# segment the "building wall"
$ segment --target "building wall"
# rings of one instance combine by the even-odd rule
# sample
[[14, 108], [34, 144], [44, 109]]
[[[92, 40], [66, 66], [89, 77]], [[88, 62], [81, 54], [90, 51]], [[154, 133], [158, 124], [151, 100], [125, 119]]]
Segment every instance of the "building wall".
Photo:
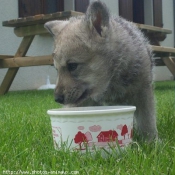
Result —
[[[41, 85], [46, 84], [46, 79], [48, 74], [50, 76], [50, 80], [52, 84], [55, 83], [56, 79], [56, 71], [54, 67], [52, 66], [34, 66], [36, 67], [32, 67], [20, 68], [14, 80], [10, 89], [11, 90], [19, 90], [36, 89], [40, 87]], [[16, 36], [13, 31], [13, 28], [9, 27], [4, 27], [0, 26], [0, 33], [1, 37], [0, 46], [0, 54], [8, 54], [14, 55], [22, 39]], [[33, 42], [27, 54], [29, 56], [33, 56], [48, 55], [52, 53], [53, 47], [53, 38], [49, 35], [41, 35], [35, 37]], [[18, 18], [18, 0], [1, 0], [0, 3], [0, 22], [12, 19]], [[7, 71], [7, 69], [0, 69], [0, 83], [1, 83]]]
[[153, 0], [144, 0], [144, 14], [145, 20], [144, 18], [145, 24], [149, 25], [153, 25]]
[[[174, 47], [174, 26], [173, 11], [174, 13], [173, 4], [173, 0], [162, 0], [163, 12], [163, 28], [166, 28], [172, 30], [172, 34], [168, 34], [166, 39], [162, 42], [161, 43], [162, 46], [170, 47]], [[154, 71], [155, 73], [155, 79], [156, 81], [169, 80], [173, 80], [173, 77], [171, 73], [167, 67], [166, 66], [163, 66], [159, 67], [155, 67]]]
[[65, 11], [69, 11], [70, 10], [75, 9], [74, 4], [74, 0], [64, 0], [64, 7]]
[[[50, 80], [52, 84], [56, 82], [56, 69], [52, 66], [35, 66], [37, 67], [32, 67], [20, 68], [11, 86], [10, 90], [17, 90], [36, 89], [40, 87], [41, 85], [46, 84], [46, 79], [48, 74], [50, 76]], [[14, 55], [20, 43], [22, 38], [15, 36], [13, 32], [13, 28], [9, 27], [4, 27], [0, 26], [0, 33], [1, 37], [0, 46], [0, 54], [10, 54]], [[53, 38], [49, 35], [41, 35], [35, 37], [33, 42], [27, 54], [31, 56], [48, 55], [52, 53], [53, 47]], [[18, 0], [0, 0], [0, 22], [12, 19], [18, 18]], [[168, 28], [174, 31], [173, 9], [173, 0], [163, 0], [163, 16], [164, 28]], [[172, 78], [171, 74], [166, 67], [160, 68], [155, 68], [155, 80], [166, 80]], [[118, 0], [101, 0], [106, 3], [110, 10], [111, 14], [118, 15]], [[174, 34], [172, 34], [167, 37], [167, 39], [161, 44], [167, 46], [174, 46]], [[74, 0], [65, 0], [65, 10], [70, 10], [74, 8]], [[8, 69], [0, 69], [0, 85], [1, 83]], [[149, 3], [146, 4], [149, 5]], [[149, 19], [151, 18], [146, 18]], [[163, 76], [162, 74], [163, 71]]]

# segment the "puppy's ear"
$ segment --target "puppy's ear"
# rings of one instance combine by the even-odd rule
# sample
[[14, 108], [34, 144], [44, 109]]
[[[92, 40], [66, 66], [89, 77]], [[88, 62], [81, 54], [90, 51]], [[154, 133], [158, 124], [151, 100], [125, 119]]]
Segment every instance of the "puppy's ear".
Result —
[[86, 14], [86, 20], [89, 22], [90, 28], [94, 27], [99, 35], [102, 36], [102, 33], [105, 28], [109, 26], [109, 21], [110, 15], [108, 9], [105, 4], [100, 1], [95, 1], [91, 3], [88, 8]]
[[52, 36], [57, 36], [61, 31], [69, 22], [70, 21], [62, 21], [54, 20], [56, 21], [52, 21], [45, 23], [44, 27], [50, 32]]

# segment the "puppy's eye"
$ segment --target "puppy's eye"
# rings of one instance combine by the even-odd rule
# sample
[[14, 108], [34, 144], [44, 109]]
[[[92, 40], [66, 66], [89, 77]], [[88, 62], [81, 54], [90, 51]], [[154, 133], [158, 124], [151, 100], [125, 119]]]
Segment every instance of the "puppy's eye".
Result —
[[67, 66], [69, 71], [73, 71], [77, 69], [78, 64], [76, 63], [68, 63]]

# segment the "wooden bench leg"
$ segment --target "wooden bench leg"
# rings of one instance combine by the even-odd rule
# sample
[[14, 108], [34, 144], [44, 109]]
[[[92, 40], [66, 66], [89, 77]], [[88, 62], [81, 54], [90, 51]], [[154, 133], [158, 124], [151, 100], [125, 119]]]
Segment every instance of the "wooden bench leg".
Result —
[[173, 58], [162, 58], [165, 64], [173, 75], [175, 78], [175, 60], [174, 62]]
[[[9, 68], [0, 87], [0, 95], [3, 95], [8, 92], [9, 89], [19, 69], [20, 68]], [[34, 35], [30, 36], [28, 36], [24, 37], [14, 57], [24, 57], [26, 54], [34, 38]]]

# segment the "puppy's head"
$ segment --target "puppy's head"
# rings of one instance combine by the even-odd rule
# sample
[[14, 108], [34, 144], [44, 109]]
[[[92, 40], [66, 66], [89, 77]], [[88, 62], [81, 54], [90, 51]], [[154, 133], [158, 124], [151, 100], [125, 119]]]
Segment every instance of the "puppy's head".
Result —
[[99, 1], [94, 1], [96, 2], [91, 3], [87, 10], [85, 16], [80, 17], [76, 18], [72, 18], [68, 21], [53, 21], [45, 23], [45, 28], [51, 33], [54, 38], [55, 42], [54, 51], [53, 53], [54, 65], [58, 72], [58, 77], [55, 92], [55, 101], [67, 105], [73, 105], [77, 106], [86, 100], [90, 98], [97, 102], [102, 97], [108, 85], [110, 78], [111, 71], [109, 68], [110, 62], [108, 58], [107, 60], [108, 54], [106, 51], [106, 43], [108, 43], [109, 23], [109, 14], [105, 4], [104, 4]]

